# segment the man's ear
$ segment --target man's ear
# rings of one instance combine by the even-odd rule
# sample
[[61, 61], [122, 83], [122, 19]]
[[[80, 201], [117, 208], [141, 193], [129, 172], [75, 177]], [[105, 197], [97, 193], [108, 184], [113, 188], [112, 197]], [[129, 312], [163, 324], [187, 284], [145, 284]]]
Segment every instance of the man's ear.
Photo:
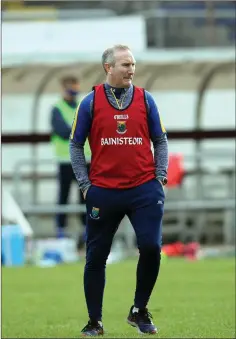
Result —
[[104, 63], [104, 67], [106, 71], [107, 74], [111, 74], [111, 65], [108, 63]]

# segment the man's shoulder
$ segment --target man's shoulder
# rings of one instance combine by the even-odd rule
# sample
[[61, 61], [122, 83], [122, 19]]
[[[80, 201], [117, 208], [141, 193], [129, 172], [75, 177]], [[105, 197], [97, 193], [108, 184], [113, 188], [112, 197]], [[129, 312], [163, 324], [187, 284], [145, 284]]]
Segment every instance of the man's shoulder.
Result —
[[[73, 106], [68, 104], [65, 99], [61, 98], [62, 99], [58, 99], [53, 105], [52, 108], [52, 112], [59, 114], [68, 107], [74, 108], [73, 107]], [[76, 104], [77, 103], [73, 104], [76, 105]]]
[[144, 93], [144, 95], [146, 98], [146, 99], [150, 98], [153, 99], [153, 97], [151, 93], [144, 88], [143, 87], [135, 86], [134, 85], [135, 90], [137, 90]]
[[144, 93], [147, 99], [148, 98], [152, 98], [153, 100], [153, 96], [152, 95], [148, 90], [144, 89]]
[[144, 95], [147, 103], [151, 105], [155, 104], [154, 103], [156, 104], [155, 100], [153, 96], [150, 92], [145, 89], [144, 90]]
[[91, 102], [94, 98], [94, 90], [93, 90], [90, 92], [82, 98], [80, 102], [80, 106], [82, 105], [84, 107], [88, 106], [86, 105], [90, 106]]
[[63, 98], [59, 98], [57, 101], [56, 100], [53, 106], [53, 107], [58, 108], [60, 108], [64, 103], [65, 102]]

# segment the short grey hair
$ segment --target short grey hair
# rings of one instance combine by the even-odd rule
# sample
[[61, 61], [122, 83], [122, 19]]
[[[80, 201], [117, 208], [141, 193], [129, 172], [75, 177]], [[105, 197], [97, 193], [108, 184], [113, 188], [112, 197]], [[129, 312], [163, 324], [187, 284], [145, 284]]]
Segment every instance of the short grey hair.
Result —
[[104, 65], [106, 63], [113, 65], [115, 65], [115, 60], [114, 55], [116, 51], [124, 50], [130, 50], [130, 48], [128, 46], [120, 44], [118, 44], [111, 47], [109, 48], [104, 51], [102, 55], [102, 64], [105, 71], [107, 73], [105, 68]]

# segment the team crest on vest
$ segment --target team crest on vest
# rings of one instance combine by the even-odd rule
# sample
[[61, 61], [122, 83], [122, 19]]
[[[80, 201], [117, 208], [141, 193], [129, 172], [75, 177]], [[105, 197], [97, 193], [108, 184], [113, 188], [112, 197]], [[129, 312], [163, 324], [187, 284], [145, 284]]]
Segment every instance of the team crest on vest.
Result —
[[93, 219], [99, 219], [100, 218], [99, 213], [99, 208], [93, 207], [91, 212], [90, 217]]
[[117, 121], [117, 133], [122, 134], [126, 133], [127, 130], [126, 125], [126, 121]]

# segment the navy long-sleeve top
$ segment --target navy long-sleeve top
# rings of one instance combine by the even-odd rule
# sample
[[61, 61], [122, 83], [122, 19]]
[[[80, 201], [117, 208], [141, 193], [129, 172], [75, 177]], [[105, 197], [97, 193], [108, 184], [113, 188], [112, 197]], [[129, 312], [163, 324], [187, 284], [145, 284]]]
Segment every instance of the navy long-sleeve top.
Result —
[[[83, 191], [88, 188], [91, 184], [89, 180], [86, 163], [84, 152], [84, 144], [89, 134], [92, 123], [93, 115], [93, 111], [94, 91], [91, 91], [81, 102], [77, 110], [72, 128], [70, 140], [70, 153], [72, 166], [80, 188]], [[150, 93], [145, 90], [145, 100], [146, 100], [150, 138], [153, 143], [155, 168], [156, 177], [161, 176], [167, 176], [168, 158], [168, 143], [165, 129], [162, 123], [158, 109], [154, 99]], [[127, 89], [121, 88], [114, 88], [107, 84], [105, 84], [105, 88], [107, 96], [110, 102], [115, 108], [119, 108], [115, 99], [111, 92], [112, 88], [116, 98], [123, 100], [123, 109], [129, 105], [133, 95], [133, 85]]]

